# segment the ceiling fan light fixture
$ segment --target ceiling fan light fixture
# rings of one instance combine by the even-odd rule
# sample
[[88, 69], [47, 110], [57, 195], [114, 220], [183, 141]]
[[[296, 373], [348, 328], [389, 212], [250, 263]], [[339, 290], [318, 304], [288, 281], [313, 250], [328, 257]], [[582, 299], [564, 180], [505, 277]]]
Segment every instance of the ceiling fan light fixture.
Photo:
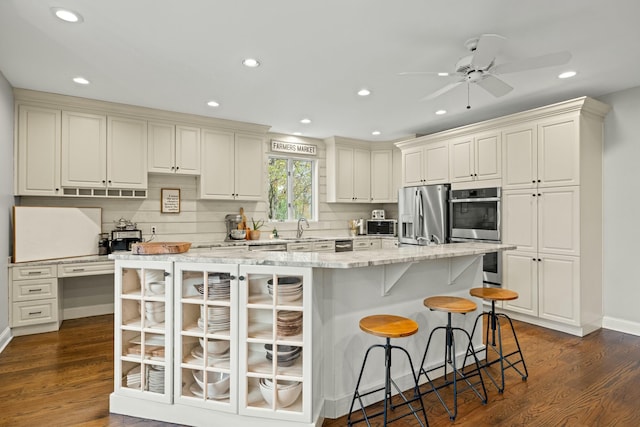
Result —
[[566, 71], [558, 75], [558, 78], [561, 79], [571, 78], [577, 75], [577, 72], [575, 71]]
[[83, 22], [83, 16], [78, 13], [68, 9], [58, 8], [51, 8], [54, 15], [59, 19], [66, 22], [71, 23], [79, 23]]

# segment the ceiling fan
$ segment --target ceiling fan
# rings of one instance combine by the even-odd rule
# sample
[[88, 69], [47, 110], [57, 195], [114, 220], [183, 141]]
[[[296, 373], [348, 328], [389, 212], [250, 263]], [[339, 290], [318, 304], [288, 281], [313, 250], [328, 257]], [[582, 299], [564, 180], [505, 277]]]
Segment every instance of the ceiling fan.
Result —
[[[456, 64], [455, 73], [460, 79], [445, 86], [421, 99], [428, 100], [434, 99], [450, 91], [462, 83], [476, 84], [494, 96], [502, 97], [514, 88], [496, 76], [498, 75], [512, 73], [547, 67], [565, 64], [570, 60], [571, 54], [566, 51], [553, 53], [502, 64], [495, 64], [495, 59], [506, 41], [505, 37], [495, 34], [484, 34], [479, 37], [466, 40], [465, 45], [471, 54], [461, 58]], [[430, 72], [402, 72], [398, 75], [412, 75], [425, 74], [450, 75], [446, 73]]]

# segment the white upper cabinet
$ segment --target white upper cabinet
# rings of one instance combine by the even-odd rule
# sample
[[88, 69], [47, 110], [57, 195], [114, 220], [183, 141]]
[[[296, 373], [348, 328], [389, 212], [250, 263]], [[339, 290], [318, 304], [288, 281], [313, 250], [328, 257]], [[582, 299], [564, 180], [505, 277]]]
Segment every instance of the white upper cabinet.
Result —
[[393, 163], [394, 159], [393, 150], [389, 149], [383, 150], [371, 150], [371, 201], [380, 203], [397, 201], [397, 189], [394, 185], [393, 172], [394, 172]]
[[578, 116], [571, 114], [509, 128], [503, 131], [504, 147], [504, 161], [503, 188], [508, 189], [579, 185], [580, 181], [580, 153]]
[[132, 189], [136, 188], [147, 189], [147, 121], [129, 118], [109, 116], [107, 122], [108, 126], [107, 133], [107, 187]]
[[148, 171], [155, 173], [172, 173], [186, 175], [200, 175], [200, 129], [195, 127], [177, 126], [169, 123], [149, 122], [148, 127]]
[[56, 196], [60, 194], [60, 161], [61, 139], [61, 110], [20, 105], [18, 109], [18, 124], [16, 157], [17, 161], [16, 174], [16, 184], [15, 195], [21, 195]]
[[[335, 138], [326, 141], [327, 147], [327, 202], [362, 203], [371, 203], [371, 152], [369, 148], [348, 142], [342, 142], [336, 143]], [[385, 177], [391, 181], [392, 176]]]
[[62, 111], [62, 157], [61, 166], [63, 187], [147, 189], [147, 184], [147, 125], [146, 121], [121, 117], [115, 117], [67, 111]]
[[475, 135], [454, 139], [449, 142], [449, 155], [450, 165], [449, 167], [451, 182], [469, 182], [501, 178], [501, 159], [502, 151], [500, 134], [496, 132], [487, 133]]
[[449, 183], [449, 145], [447, 141], [438, 141], [404, 149], [402, 151], [402, 186], [429, 185], [434, 184]]
[[201, 173], [198, 185], [200, 199], [243, 200], [263, 200], [263, 140], [258, 136], [206, 129], [202, 129], [202, 154]]
[[78, 112], [62, 111], [62, 155], [61, 160], [62, 186], [75, 187], [103, 188], [107, 186], [106, 168], [107, 164], [106, 158], [107, 152], [106, 146], [107, 142], [106, 133], [106, 116]]

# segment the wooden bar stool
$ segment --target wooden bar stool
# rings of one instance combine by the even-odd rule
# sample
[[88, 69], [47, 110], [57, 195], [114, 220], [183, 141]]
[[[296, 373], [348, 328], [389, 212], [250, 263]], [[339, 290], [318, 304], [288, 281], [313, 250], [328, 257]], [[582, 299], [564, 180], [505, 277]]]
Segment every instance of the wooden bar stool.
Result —
[[[520, 376], [524, 382], [528, 377], [528, 372], [517, 336], [511, 318], [505, 314], [495, 312], [495, 301], [505, 301], [517, 299], [519, 295], [515, 291], [499, 288], [483, 288], [473, 288], [469, 291], [471, 295], [485, 300], [491, 301], [491, 307], [490, 311], [481, 313], [476, 319], [473, 330], [472, 335], [481, 320], [487, 315], [487, 319], [485, 333], [485, 361], [482, 365], [485, 372], [497, 388], [499, 393], [504, 392], [505, 382], [505, 369], [513, 368]], [[511, 328], [516, 346], [515, 350], [505, 355], [502, 343], [502, 336], [500, 318], [507, 319]], [[487, 368], [496, 363], [500, 363], [500, 370], [501, 380], [499, 385]], [[489, 360], [489, 349], [492, 349], [497, 355], [497, 359], [493, 360]], [[521, 363], [524, 373], [516, 366]], [[496, 341], [496, 331], [498, 338], [497, 343]], [[491, 337], [488, 335], [491, 330]]]
[[[471, 389], [485, 405], [487, 401], [487, 394], [482, 377], [480, 364], [475, 355], [471, 337], [465, 329], [452, 326], [451, 317], [452, 313], [459, 313], [464, 314], [475, 311], [478, 306], [472, 301], [465, 298], [449, 296], [433, 296], [425, 299], [423, 304], [432, 311], [446, 312], [448, 317], [447, 325], [434, 328], [430, 334], [421, 364], [418, 379], [424, 374], [431, 388], [422, 394], [435, 393], [441, 403], [444, 407], [452, 421], [456, 418], [458, 410], [457, 406], [458, 382], [463, 381], [467, 386], [462, 390]], [[425, 364], [432, 338], [437, 331], [445, 331], [444, 363], [430, 369], [425, 369]], [[465, 361], [459, 369], [457, 365], [456, 356], [455, 333], [463, 334], [463, 339], [467, 339], [467, 345], [465, 353]], [[453, 412], [446, 403], [439, 390], [453, 384]], [[429, 373], [444, 368], [444, 382], [438, 385], [430, 378]], [[464, 373], [467, 355], [472, 355], [475, 360], [475, 367]], [[450, 378], [448, 378], [448, 365], [452, 369]], [[475, 377], [479, 377], [476, 382], [470, 381]], [[481, 388], [482, 394], [478, 389]]]
[[[413, 414], [420, 426], [428, 426], [427, 416], [423, 405], [415, 372], [410, 355], [404, 348], [390, 344], [390, 339], [414, 335], [418, 330], [418, 324], [414, 321], [404, 317], [392, 315], [373, 315], [362, 318], [359, 323], [360, 329], [364, 332], [387, 339], [385, 344], [376, 344], [369, 347], [365, 354], [347, 419], [349, 427], [363, 421], [370, 427], [370, 419], [383, 415], [384, 425]], [[384, 348], [385, 360], [385, 382], [384, 387], [363, 393], [359, 392], [359, 387], [370, 351], [375, 348]], [[413, 396], [406, 396], [399, 388], [391, 377], [392, 349], [396, 349], [407, 355], [414, 380]], [[362, 400], [363, 397], [379, 392], [384, 390], [384, 399], [383, 410], [370, 415], [366, 413], [365, 406]], [[389, 406], [392, 411], [402, 406], [407, 406], [409, 411], [389, 420]], [[356, 399], [358, 401], [363, 418], [352, 421], [351, 417]], [[392, 391], [391, 384], [403, 401], [395, 405], [391, 404]], [[419, 412], [421, 412], [425, 422], [423, 423], [419, 416]]]

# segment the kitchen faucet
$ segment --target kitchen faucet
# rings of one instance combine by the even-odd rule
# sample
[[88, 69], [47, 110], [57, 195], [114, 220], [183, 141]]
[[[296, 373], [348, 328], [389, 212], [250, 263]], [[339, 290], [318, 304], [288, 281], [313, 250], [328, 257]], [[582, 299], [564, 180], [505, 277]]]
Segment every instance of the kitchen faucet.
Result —
[[310, 227], [308, 222], [306, 218], [302, 217], [301, 216], [298, 220], [297, 227], [297, 233], [296, 237], [299, 238], [301, 238], [303, 234], [302, 222], [304, 222], [305, 223], [307, 228], [309, 228]]

